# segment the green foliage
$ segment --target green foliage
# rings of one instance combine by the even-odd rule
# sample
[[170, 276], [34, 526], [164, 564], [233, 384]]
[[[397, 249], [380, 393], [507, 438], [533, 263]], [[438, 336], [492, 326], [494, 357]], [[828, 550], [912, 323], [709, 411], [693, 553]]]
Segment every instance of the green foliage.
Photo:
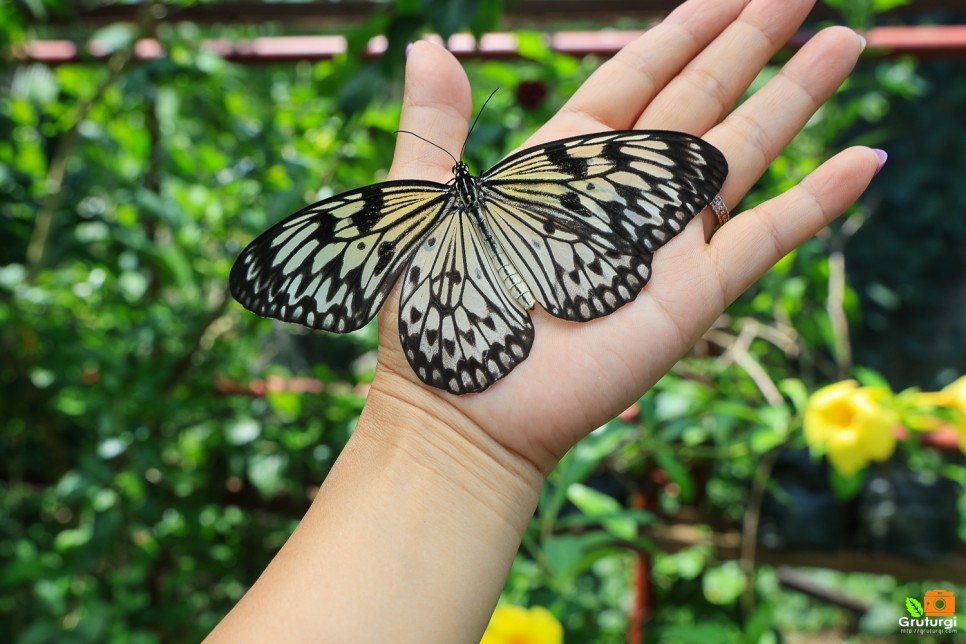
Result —
[[824, 0], [824, 3], [840, 13], [845, 24], [854, 28], [868, 28], [873, 25], [876, 15], [911, 3], [913, 0]]
[[[340, 112], [349, 115], [355, 114], [364, 109], [393, 86], [402, 72], [406, 46], [428, 31], [446, 38], [461, 30], [467, 30], [477, 36], [497, 26], [501, 10], [501, 0], [397, 0], [386, 12], [373, 12], [366, 21], [349, 34], [347, 55], [339, 58], [333, 71], [320, 79], [320, 87], [326, 94], [338, 96], [337, 105]], [[361, 57], [374, 37], [386, 37], [385, 55], [373, 60], [364, 61]]]
[[[497, 0], [401, 0], [350, 34], [350, 54], [333, 61], [259, 67], [235, 66], [199, 48], [206, 31], [191, 24], [161, 25], [157, 32], [170, 56], [138, 64], [127, 56], [136, 28], [111, 24], [98, 34], [114, 53], [105, 64], [17, 65], [0, 69], [0, 356], [0, 629], [21, 642], [199, 640], [246, 590], [290, 533], [356, 423], [373, 365], [374, 325], [344, 337], [313, 333], [255, 318], [228, 301], [228, 268], [245, 243], [277, 219], [310, 201], [383, 178], [392, 157], [405, 44], [426, 30], [483, 32], [495, 24], [501, 8]], [[964, 162], [948, 134], [958, 122], [956, 97], [964, 90], [952, 67], [893, 60], [869, 62], [817, 116], [745, 199], [750, 206], [793, 186], [839, 146], [891, 139], [889, 172], [904, 162], [903, 181], [877, 182], [876, 193], [835, 225], [788, 256], [738, 300], [694, 351], [639, 401], [637, 419], [611, 421], [573, 448], [550, 476], [503, 593], [509, 602], [547, 605], [563, 622], [571, 642], [624, 640], [639, 557], [647, 554], [654, 596], [651, 630], [667, 641], [768, 640], [778, 630], [814, 630], [837, 626], [841, 613], [779, 589], [773, 572], [716, 560], [711, 541], [716, 529], [739, 526], [765, 486], [775, 450], [797, 442], [801, 411], [816, 385], [851, 374], [852, 339], [844, 322], [865, 318], [868, 329], [910, 328], [894, 311], [909, 315], [941, 299], [941, 272], [953, 273], [964, 224], [945, 210], [963, 197], [943, 168]], [[599, 62], [554, 54], [539, 33], [519, 32], [522, 61], [468, 61], [476, 106], [499, 88], [465, 149], [472, 166], [483, 169], [517, 146], [565, 101]], [[839, 576], [832, 582], [898, 611], [903, 598], [923, 591], [887, 580]], [[0, 4], [0, 47], [32, 36], [23, 13]], [[674, 551], [660, 529], [689, 517], [693, 540]], [[858, 339], [860, 361], [893, 377], [896, 365]], [[70, 14], [69, 3], [37, 0], [23, 4], [30, 16]], [[367, 61], [355, 57], [375, 34], [387, 36], [387, 56]], [[924, 239], [922, 252], [908, 253], [909, 239]], [[755, 83], [757, 88], [778, 71], [769, 67]], [[912, 123], [917, 140], [902, 138]]]
[[[329, 357], [298, 349], [306, 337], [282, 332], [227, 305], [226, 274], [241, 245], [270, 221], [310, 199], [321, 175], [335, 188], [363, 183], [385, 168], [393, 144], [390, 135], [368, 136], [367, 125], [390, 117], [376, 112], [360, 115], [361, 126], [347, 133], [344, 118], [319, 119], [333, 111], [333, 101], [316, 95], [313, 78], [325, 68], [240, 69], [203, 53], [176, 33], [167, 41], [174, 58], [125, 68], [115, 79], [103, 66], [21, 66], [7, 71], [9, 85], [0, 102], [3, 240], [0, 244], [0, 336], [3, 425], [0, 450], [5, 455], [0, 533], [3, 630], [29, 641], [155, 639], [199, 639], [237, 599], [288, 535], [307, 502], [304, 481], [321, 481], [353, 426], [363, 399], [351, 390], [357, 376], [345, 366], [375, 348], [372, 333], [358, 332]], [[262, 397], [222, 393], [221, 382], [246, 384], [274, 373], [315, 375], [328, 383], [319, 395], [302, 396], [281, 391]], [[338, 154], [353, 163], [322, 162]]]

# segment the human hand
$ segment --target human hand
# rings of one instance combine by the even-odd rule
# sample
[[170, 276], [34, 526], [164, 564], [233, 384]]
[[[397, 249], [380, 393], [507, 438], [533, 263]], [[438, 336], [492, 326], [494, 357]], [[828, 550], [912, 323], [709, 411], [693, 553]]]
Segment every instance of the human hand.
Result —
[[[796, 187], [735, 217], [706, 242], [714, 218], [708, 209], [656, 253], [651, 280], [637, 299], [604, 318], [581, 324], [556, 318], [537, 307], [530, 312], [536, 331], [531, 354], [506, 377], [481, 394], [456, 396], [420, 383], [401, 352], [397, 326], [398, 286], [379, 315], [379, 365], [369, 401], [376, 405], [382, 396], [407, 401], [472, 443], [491, 441], [546, 473], [578, 439], [627, 407], [669, 370], [735, 298], [782, 257], [844, 211], [863, 191], [879, 166], [879, 157], [867, 148], [851, 148], [830, 159]], [[731, 171], [720, 193], [727, 204], [736, 204], [811, 116], [849, 74], [863, 47], [862, 38], [842, 26], [822, 30], [797, 53], [778, 74], [733, 112], [733, 105], [772, 56], [800, 25], [814, 2], [803, 0], [760, 0], [750, 4], [737, 0], [690, 0], [596, 71], [561, 110], [525, 143], [529, 146], [575, 135], [617, 129], [658, 129], [683, 131], [703, 137], [724, 153]], [[424, 41], [414, 44], [407, 63], [406, 90], [400, 129], [431, 134], [435, 144], [456, 151], [463, 145], [472, 109], [468, 80], [458, 62], [446, 50]], [[390, 179], [450, 179], [452, 160], [415, 137], [399, 137]]]
[[[853, 148], [833, 157], [790, 191], [736, 216], [709, 239], [712, 215], [705, 211], [655, 254], [650, 281], [636, 300], [607, 316], [588, 323], [566, 322], [537, 309], [530, 312], [537, 333], [529, 357], [482, 394], [455, 396], [419, 382], [403, 354], [397, 330], [398, 285], [379, 313], [379, 365], [362, 418], [301, 524], [253, 588], [212, 635], [211, 641], [317, 640], [334, 641], [479, 641], [538, 499], [545, 475], [575, 441], [628, 406], [675, 363], [738, 295], [784, 255], [844, 211], [861, 194], [881, 162], [868, 148]], [[777, 75], [733, 112], [728, 110], [812, 8], [808, 0], [690, 0], [597, 71], [555, 117], [529, 139], [528, 145], [610, 129], [672, 129], [702, 136], [725, 154], [731, 170], [721, 192], [726, 203], [734, 205], [848, 74], [862, 49], [861, 38], [846, 28], [820, 31]], [[472, 107], [467, 77], [448, 51], [421, 41], [409, 55], [401, 128], [430, 135], [435, 143], [455, 151], [463, 144]], [[452, 160], [414, 137], [399, 137], [391, 178], [447, 180]]]

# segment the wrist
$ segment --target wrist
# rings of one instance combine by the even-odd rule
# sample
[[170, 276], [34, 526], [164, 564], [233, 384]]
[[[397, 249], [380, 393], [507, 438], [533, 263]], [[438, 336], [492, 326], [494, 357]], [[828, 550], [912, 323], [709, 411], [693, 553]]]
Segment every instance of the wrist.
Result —
[[386, 465], [410, 472], [411, 476], [434, 478], [452, 494], [475, 500], [466, 510], [493, 512], [522, 535], [543, 485], [544, 473], [529, 460], [505, 447], [472, 418], [446, 400], [447, 396], [417, 384], [396, 371], [379, 366], [353, 440], [357, 446], [368, 445], [387, 459]]

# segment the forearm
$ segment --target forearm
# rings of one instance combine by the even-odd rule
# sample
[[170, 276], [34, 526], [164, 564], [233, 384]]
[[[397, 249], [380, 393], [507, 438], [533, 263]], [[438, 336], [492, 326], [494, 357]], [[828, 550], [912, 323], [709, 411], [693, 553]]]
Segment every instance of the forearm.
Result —
[[307, 515], [261, 578], [209, 639], [234, 641], [433, 642], [479, 641], [538, 497], [543, 476], [535, 468], [507, 453], [462, 417], [437, 418], [413, 402], [389, 396], [375, 385], [355, 432], [324, 483]]

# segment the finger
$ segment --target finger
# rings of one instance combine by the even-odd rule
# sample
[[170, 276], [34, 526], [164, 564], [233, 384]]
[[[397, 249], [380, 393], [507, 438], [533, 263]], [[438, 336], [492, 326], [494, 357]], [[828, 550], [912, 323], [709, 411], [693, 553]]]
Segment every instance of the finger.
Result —
[[[741, 105], [720, 124], [708, 132], [704, 138], [719, 148], [729, 161], [729, 174], [720, 192], [726, 204], [733, 207], [825, 101], [836, 91], [854, 66], [865, 43], [855, 32], [843, 27], [832, 27], [821, 32], [813, 38], [762, 88]], [[716, 220], [708, 210], [701, 219], [707, 236]]]
[[[472, 107], [469, 82], [462, 68], [449, 51], [429, 41], [420, 41], [413, 44], [407, 58], [403, 104], [400, 119], [400, 130], [407, 130], [424, 137], [454, 154], [458, 153], [465, 139]], [[411, 135], [399, 133], [389, 179], [420, 179], [443, 181], [452, 175], [453, 160], [442, 151]], [[401, 280], [399, 280], [380, 310], [379, 319], [380, 339], [397, 351], [380, 351], [380, 362], [392, 364], [399, 372], [415, 376], [405, 363], [405, 357], [400, 353], [396, 318]]]
[[[464, 71], [452, 54], [441, 46], [427, 41], [414, 42], [407, 59], [404, 96], [399, 130], [408, 130], [433, 142], [454, 155], [458, 154], [466, 135], [472, 107], [469, 82]], [[424, 179], [440, 181], [452, 173], [453, 159], [437, 148], [408, 134], [399, 133], [389, 179]]]
[[854, 147], [841, 152], [812, 172], [801, 183], [782, 194], [742, 214], [721, 228], [712, 238], [708, 248], [717, 271], [725, 303], [730, 303], [780, 259], [812, 236], [842, 213], [861, 195], [883, 162], [875, 151], [864, 147]]
[[770, 0], [750, 3], [733, 22], [654, 98], [637, 121], [636, 127], [676, 130], [702, 134], [719, 122], [731, 109], [744, 91], [778, 50], [794, 33], [808, 15], [815, 0]]
[[739, 15], [748, 0], [690, 0], [679, 7], [658, 24], [626, 47], [595, 71], [553, 119], [527, 142], [534, 144], [557, 138], [609, 129], [625, 129], [630, 128], [644, 108], [681, 69]]

